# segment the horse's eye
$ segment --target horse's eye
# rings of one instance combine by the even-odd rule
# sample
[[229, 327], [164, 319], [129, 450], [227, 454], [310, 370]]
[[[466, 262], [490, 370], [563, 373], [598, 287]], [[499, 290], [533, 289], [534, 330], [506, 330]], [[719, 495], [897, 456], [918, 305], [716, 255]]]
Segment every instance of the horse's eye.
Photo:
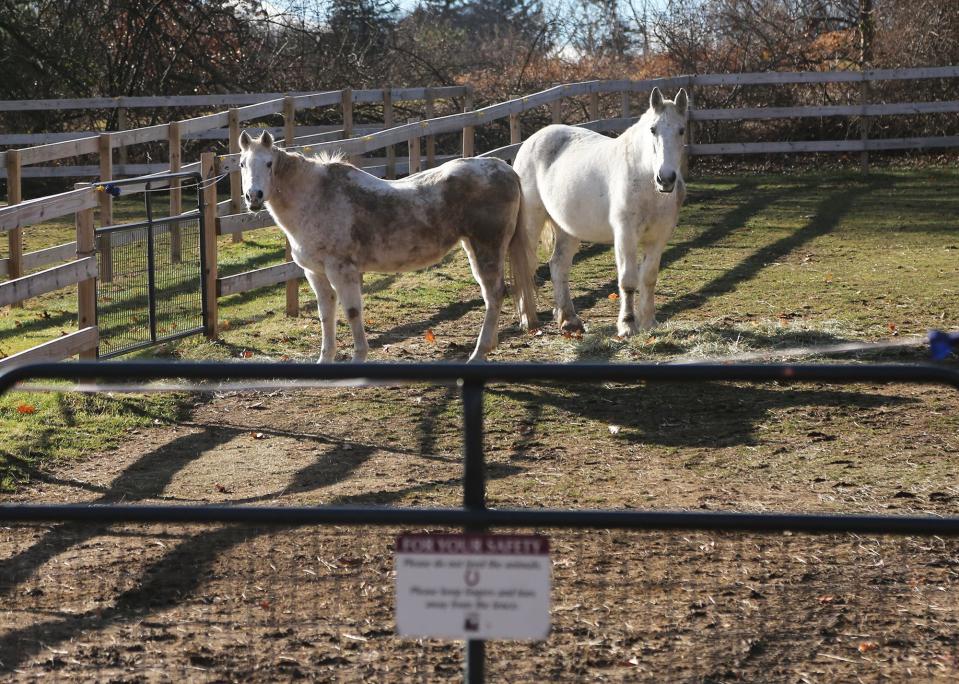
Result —
[[242, 168], [245, 168], [245, 162], [241, 161], [239, 165], [241, 169]]
[[266, 165], [267, 167], [268, 168], [272, 168], [273, 162], [271, 161], [269, 163], [268, 161]]
[[654, 135], [656, 135], [657, 131], [655, 126], [653, 126], [650, 128], [650, 132]]
[[684, 135], [685, 131], [685, 128], [680, 128], [678, 132], [678, 133], [680, 136]]

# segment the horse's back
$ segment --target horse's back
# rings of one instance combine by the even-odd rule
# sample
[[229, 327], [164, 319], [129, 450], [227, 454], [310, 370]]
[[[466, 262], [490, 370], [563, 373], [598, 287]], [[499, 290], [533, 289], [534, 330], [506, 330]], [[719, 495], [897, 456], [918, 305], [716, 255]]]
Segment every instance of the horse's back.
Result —
[[550, 219], [566, 232], [583, 240], [607, 242], [612, 240], [612, 233], [608, 223], [611, 185], [617, 178], [610, 171], [610, 161], [615, 157], [614, 140], [589, 130], [565, 125], [551, 125], [539, 131], [522, 144], [514, 163], [514, 167], [521, 180], [525, 200], [532, 211], [540, 207], [548, 214]]

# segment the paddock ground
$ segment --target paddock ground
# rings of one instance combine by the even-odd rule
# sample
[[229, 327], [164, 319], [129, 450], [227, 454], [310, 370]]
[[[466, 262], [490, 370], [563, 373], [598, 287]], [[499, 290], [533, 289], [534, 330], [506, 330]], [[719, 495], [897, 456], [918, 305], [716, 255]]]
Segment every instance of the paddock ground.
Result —
[[[460, 646], [393, 637], [390, 547], [395, 530], [270, 530], [231, 527], [135, 526], [87, 527], [44, 525], [0, 529], [0, 669], [8, 679], [125, 681], [454, 680], [460, 677]], [[959, 680], [959, 541], [935, 538], [553, 531], [553, 633], [544, 644], [491, 643], [491, 681], [650, 681], [714, 682], [953, 681]], [[955, 461], [959, 448], [959, 394], [920, 386], [743, 385], [718, 383], [701, 386], [493, 386], [485, 399], [490, 506], [958, 514]], [[631, 342], [610, 339], [615, 317], [609, 250], [586, 247], [574, 270], [575, 296], [591, 331], [582, 339], [564, 339], [550, 325], [530, 336], [504, 322], [500, 360], [659, 360], [839, 341], [893, 339], [958, 325], [957, 176], [951, 170], [861, 180], [855, 177], [716, 178], [698, 182], [667, 255], [656, 298], [663, 326]], [[4, 457], [19, 473], [4, 501], [454, 505], [461, 499], [459, 402], [452, 387], [413, 387], [221, 393], [163, 399], [20, 394], [3, 400]], [[424, 360], [466, 357], [481, 316], [461, 255], [415, 277], [369, 277], [372, 358]], [[310, 315], [289, 322], [271, 308], [275, 294], [224, 303], [229, 325], [220, 344], [190, 341], [163, 353], [186, 358], [306, 358], [318, 348], [318, 325]], [[106, 406], [123, 418], [91, 435], [81, 418]], [[920, 361], [919, 351], [898, 350], [858, 360]], [[58, 436], [69, 427], [77, 433], [68, 445]], [[26, 401], [37, 408], [31, 415], [15, 412]], [[541, 311], [551, 294], [541, 288]]]

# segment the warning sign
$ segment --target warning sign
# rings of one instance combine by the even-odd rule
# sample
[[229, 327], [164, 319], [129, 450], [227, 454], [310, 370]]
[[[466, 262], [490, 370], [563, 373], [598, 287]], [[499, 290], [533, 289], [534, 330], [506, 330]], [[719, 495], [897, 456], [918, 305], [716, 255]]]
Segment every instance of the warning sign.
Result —
[[536, 535], [446, 534], [408, 534], [398, 536], [395, 555], [397, 632], [402, 636], [433, 637], [465, 639], [546, 639], [549, 631], [550, 564], [548, 538]]

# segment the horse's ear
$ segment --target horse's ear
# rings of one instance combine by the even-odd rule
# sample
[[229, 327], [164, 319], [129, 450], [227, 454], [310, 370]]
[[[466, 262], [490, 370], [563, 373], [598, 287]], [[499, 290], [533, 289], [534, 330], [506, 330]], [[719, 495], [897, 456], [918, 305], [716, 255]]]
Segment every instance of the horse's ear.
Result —
[[248, 133], [244, 130], [239, 137], [239, 146], [242, 151], [246, 151], [251, 144], [252, 140]]
[[269, 131], [264, 130], [260, 137], [260, 143], [266, 148], [272, 147], [274, 141], [273, 137]]
[[676, 95], [674, 102], [681, 115], [686, 116], [688, 108], [688, 95], [684, 88], [681, 88]]
[[654, 87], [650, 95], [650, 107], [657, 112], [661, 111], [664, 103], [664, 99], [662, 94], [658, 87]]

